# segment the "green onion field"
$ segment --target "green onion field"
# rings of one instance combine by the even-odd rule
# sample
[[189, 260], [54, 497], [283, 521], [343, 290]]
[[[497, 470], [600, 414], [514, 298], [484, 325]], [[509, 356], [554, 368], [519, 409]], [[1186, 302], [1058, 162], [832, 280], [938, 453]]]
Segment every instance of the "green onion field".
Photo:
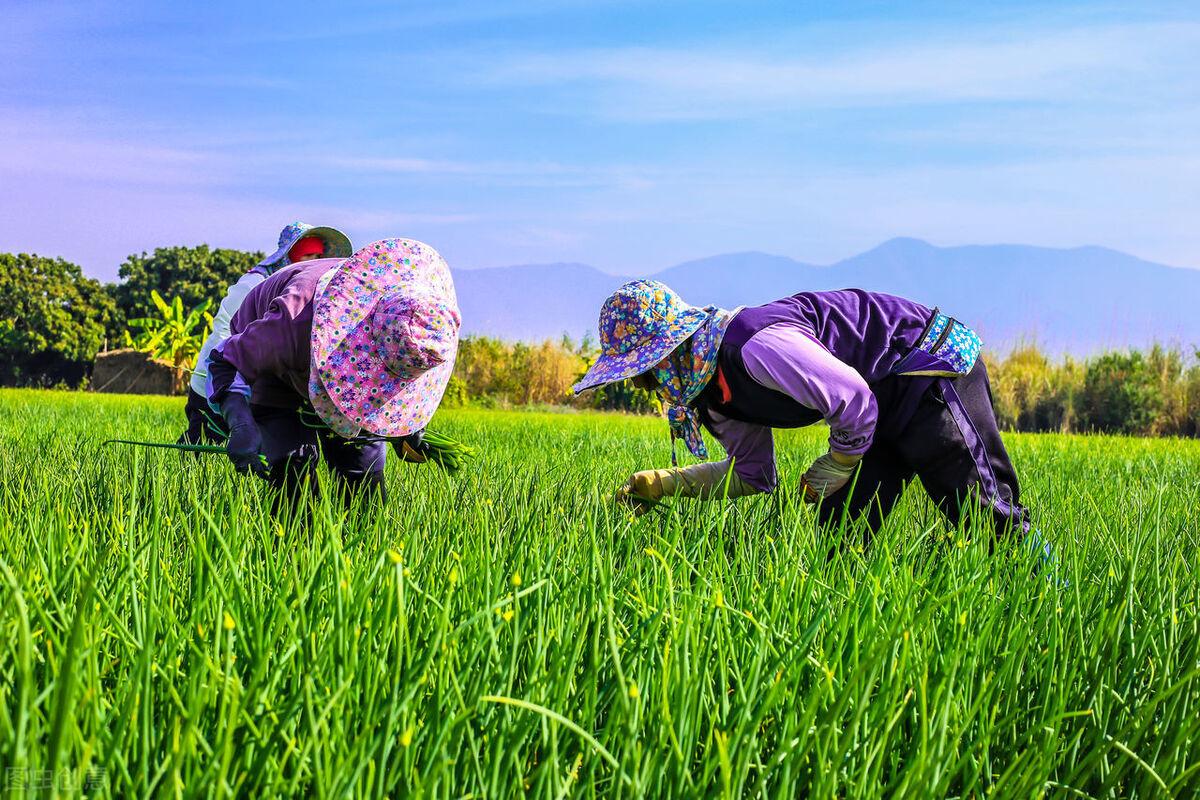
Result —
[[[182, 400], [4, 389], [0, 404], [0, 796], [365, 797], [975, 797], [1185, 798], [1200, 795], [1200, 441], [1016, 434], [1007, 439], [1038, 528], [1056, 544], [1061, 564], [1051, 575], [1021, 546], [946, 526], [916, 486], [865, 551], [857, 531], [818, 534], [812, 511], [786, 491], [727, 504], [673, 500], [640, 519], [612, 504], [612, 492], [635, 469], [670, 465], [667, 427], [660, 419], [602, 414], [444, 411], [433, 426], [477, 449], [481, 457], [453, 477], [431, 465], [388, 464], [388, 504], [317, 502], [306, 523], [271, 518], [264, 484], [235, 474], [225, 458], [99, 444], [112, 437], [171, 442], [183, 428]], [[823, 428], [777, 436], [781, 475], [788, 488], [825, 445]]]

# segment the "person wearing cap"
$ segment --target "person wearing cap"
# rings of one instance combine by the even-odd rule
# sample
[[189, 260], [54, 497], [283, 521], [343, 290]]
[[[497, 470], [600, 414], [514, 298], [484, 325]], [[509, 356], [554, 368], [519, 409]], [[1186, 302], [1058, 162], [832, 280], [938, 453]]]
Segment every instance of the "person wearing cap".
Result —
[[441, 400], [453, 369], [461, 320], [449, 266], [431, 246], [408, 239], [386, 239], [364, 247], [348, 258], [305, 261], [280, 270], [252, 290], [230, 322], [230, 333], [208, 356], [208, 405], [219, 411], [230, 431], [226, 452], [238, 471], [256, 473], [293, 502], [312, 484], [319, 452], [347, 497], [366, 488], [385, 496], [383, 478], [388, 441], [405, 461], [422, 462], [426, 448], [420, 436]]
[[342, 232], [330, 227], [314, 226], [298, 221], [285, 226], [279, 236], [277, 250], [265, 258], [228, 288], [213, 319], [212, 330], [202, 346], [192, 370], [185, 410], [188, 425], [178, 442], [194, 444], [202, 442], [223, 443], [228, 433], [219, 415], [210, 412], [205, 398], [208, 356], [216, 345], [229, 335], [230, 321], [252, 289], [264, 281], [276, 271], [289, 265], [319, 258], [331, 257], [346, 258], [354, 252], [349, 238]]
[[978, 335], [955, 319], [908, 299], [856, 289], [802, 293], [760, 306], [727, 310], [689, 306], [664, 283], [640, 279], [623, 285], [602, 305], [599, 322], [602, 355], [574, 388], [576, 393], [625, 379], [660, 395], [671, 427], [673, 464], [677, 437], [697, 458], [708, 458], [700, 429], [707, 429], [722, 445], [728, 456], [724, 461], [636, 472], [619, 491], [617, 497], [640, 508], [671, 494], [704, 498], [736, 497], [774, 491], [778, 483], [771, 430], [826, 422], [830, 429], [827, 452], [815, 460], [799, 481], [804, 500], [818, 504], [818, 519], [825, 526], [847, 518], [864, 519], [869, 532], [877, 529], [912, 480], [917, 477], [940, 510], [956, 525], [967, 508], [983, 508], [999, 532], [1029, 533], [1029, 513], [1021, 504], [1017, 477], [999, 434]]

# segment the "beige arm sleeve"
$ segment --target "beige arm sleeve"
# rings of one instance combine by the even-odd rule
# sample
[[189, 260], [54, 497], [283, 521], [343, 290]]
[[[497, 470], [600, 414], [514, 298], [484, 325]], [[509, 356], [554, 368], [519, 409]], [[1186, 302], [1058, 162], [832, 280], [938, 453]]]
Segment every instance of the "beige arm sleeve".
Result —
[[759, 490], [742, 480], [732, 468], [729, 459], [717, 462], [706, 462], [685, 467], [666, 470], [657, 470], [662, 483], [663, 497], [670, 495], [708, 499], [725, 497], [735, 498], [759, 493]]

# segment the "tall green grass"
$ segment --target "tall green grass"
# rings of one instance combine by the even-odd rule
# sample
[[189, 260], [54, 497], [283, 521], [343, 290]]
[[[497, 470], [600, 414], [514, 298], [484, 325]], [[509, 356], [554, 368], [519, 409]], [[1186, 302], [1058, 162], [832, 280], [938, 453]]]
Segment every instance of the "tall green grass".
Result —
[[[611, 492], [633, 469], [664, 465], [670, 447], [663, 422], [611, 415], [451, 412], [438, 415], [437, 428], [480, 449], [480, 460], [457, 478], [427, 467], [391, 463], [387, 506], [318, 504], [306, 526], [270, 518], [262, 485], [235, 475], [222, 458], [98, 446], [107, 437], [171, 440], [182, 423], [180, 401], [4, 390], [0, 408], [0, 781], [43, 775], [98, 796], [675, 796], [1191, 797], [1200, 789], [1200, 442], [1026, 435], [1008, 439], [1039, 527], [1056, 543], [1067, 588], [1036, 573], [1037, 559], [1016, 546], [989, 551], [985, 530], [948, 530], [918, 489], [910, 492], [869, 549], [835, 548], [815, 530], [811, 510], [784, 493], [725, 504], [683, 502], [636, 520], [610, 502]], [[792, 480], [823, 447], [821, 430], [780, 436], [781, 470]]]

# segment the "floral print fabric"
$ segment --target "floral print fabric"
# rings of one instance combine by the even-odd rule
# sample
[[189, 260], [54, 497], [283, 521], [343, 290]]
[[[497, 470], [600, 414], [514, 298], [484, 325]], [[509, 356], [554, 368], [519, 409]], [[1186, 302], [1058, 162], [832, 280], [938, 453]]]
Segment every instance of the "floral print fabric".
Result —
[[707, 310], [688, 305], [672, 290], [661, 282], [650, 280], [635, 280], [622, 285], [602, 305], [599, 321], [600, 356], [584, 376], [573, 388], [577, 393], [606, 384], [613, 383], [650, 371], [677, 346], [700, 327], [708, 318]]
[[956, 319], [935, 310], [927, 332], [905, 357], [893, 367], [892, 372], [899, 375], [915, 375], [945, 377], [959, 377], [969, 373], [977, 361], [983, 342], [976, 332]]
[[314, 300], [309, 396], [317, 413], [337, 434], [350, 438], [364, 431], [374, 435], [392, 437], [407, 435], [424, 428], [438, 407], [453, 370], [461, 319], [449, 267], [434, 248], [409, 239], [387, 239], [366, 246], [338, 266]]
[[[715, 373], [720, 345], [734, 313], [709, 306], [705, 309], [708, 319], [667, 358], [665, 366], [655, 369], [653, 374], [659, 383], [658, 393], [662, 399], [672, 436], [672, 445], [676, 439], [682, 439], [691, 454], [704, 460], [709, 456], [702, 437], [698, 414], [689, 406], [705, 388]], [[672, 446], [672, 465], [678, 463]]]
[[[702, 458], [707, 456], [696, 414], [688, 406], [703, 389], [715, 370], [717, 351], [732, 314], [713, 307], [701, 308], [688, 305], [666, 284], [651, 280], [636, 280], [625, 283], [606, 300], [600, 312], [599, 325], [601, 355], [574, 389], [576, 393], [655, 370], [674, 439], [682, 437], [690, 452]], [[673, 352], [690, 337], [693, 341], [686, 352]]]

